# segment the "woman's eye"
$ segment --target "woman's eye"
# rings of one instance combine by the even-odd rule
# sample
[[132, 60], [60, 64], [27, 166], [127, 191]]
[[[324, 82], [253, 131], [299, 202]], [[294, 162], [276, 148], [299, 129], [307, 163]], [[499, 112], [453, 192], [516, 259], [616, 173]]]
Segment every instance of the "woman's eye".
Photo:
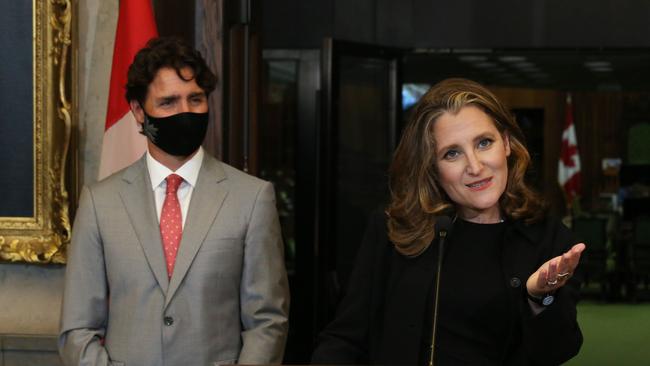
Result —
[[448, 160], [452, 160], [458, 157], [460, 153], [456, 150], [448, 150], [443, 157], [444, 159]]
[[488, 147], [492, 144], [493, 140], [486, 138], [481, 140], [478, 145], [479, 148], [484, 148]]

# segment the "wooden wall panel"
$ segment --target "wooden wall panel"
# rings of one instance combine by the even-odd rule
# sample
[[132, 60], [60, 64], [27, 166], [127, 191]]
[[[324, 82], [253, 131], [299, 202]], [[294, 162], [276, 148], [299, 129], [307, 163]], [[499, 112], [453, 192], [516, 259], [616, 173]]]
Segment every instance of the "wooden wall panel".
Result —
[[605, 177], [602, 171], [602, 158], [615, 157], [623, 158], [623, 151], [625, 144], [625, 127], [622, 122], [622, 108], [623, 94], [616, 92], [583, 92], [574, 94], [574, 120], [581, 159], [581, 166], [583, 174], [583, 205], [588, 209], [596, 207], [599, 194], [607, 190]]
[[153, 0], [154, 10], [156, 21], [158, 28], [159, 35], [164, 36], [177, 36], [182, 38], [193, 45], [195, 33], [194, 12], [195, 7], [194, 0], [190, 1], [164, 0]]
[[[625, 162], [625, 154], [627, 123], [623, 118], [625, 94], [618, 92], [573, 92], [574, 121], [581, 160], [583, 191], [581, 202], [583, 210], [589, 211], [597, 209], [600, 193], [615, 193], [615, 184], [602, 173], [602, 158], [622, 158]], [[557, 181], [557, 166], [560, 153], [561, 137], [565, 121], [566, 91], [491, 87], [496, 95], [511, 108], [544, 108], [544, 194], [549, 201], [552, 213], [561, 214], [565, 212], [565, 205], [562, 192]]]
[[557, 182], [557, 167], [559, 156], [562, 129], [564, 122], [564, 94], [554, 90], [525, 89], [517, 88], [490, 87], [500, 100], [512, 109], [527, 108], [538, 108], [544, 110], [544, 148], [543, 155], [544, 159], [543, 168], [543, 175], [545, 180], [543, 183], [543, 193], [550, 205], [550, 208], [553, 213], [562, 213], [564, 205], [562, 193]]

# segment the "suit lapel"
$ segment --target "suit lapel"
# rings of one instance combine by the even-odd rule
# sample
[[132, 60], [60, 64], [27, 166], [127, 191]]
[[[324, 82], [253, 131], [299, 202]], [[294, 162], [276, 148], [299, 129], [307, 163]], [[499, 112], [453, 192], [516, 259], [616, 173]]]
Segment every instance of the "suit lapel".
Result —
[[183, 235], [174, 266], [174, 270], [167, 293], [165, 306], [168, 305], [186, 274], [197, 252], [201, 246], [219, 211], [228, 192], [225, 184], [218, 184], [227, 178], [220, 163], [211, 157], [205, 155], [196, 185], [193, 191], [183, 231]]
[[163, 292], [167, 292], [168, 282], [168, 277], [163, 253], [154, 197], [146, 164], [145, 156], [124, 171], [123, 178], [124, 183], [120, 191], [121, 198], [130, 218], [132, 224], [149, 265], [156, 278], [157, 281]]

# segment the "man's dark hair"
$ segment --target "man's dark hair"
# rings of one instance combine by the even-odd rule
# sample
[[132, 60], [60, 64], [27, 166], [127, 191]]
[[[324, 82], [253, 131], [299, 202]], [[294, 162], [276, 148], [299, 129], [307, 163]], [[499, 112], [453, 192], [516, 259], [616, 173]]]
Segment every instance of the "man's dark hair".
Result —
[[153, 80], [161, 68], [169, 67], [174, 69], [180, 78], [187, 81], [192, 80], [182, 77], [181, 69], [188, 67], [193, 71], [193, 77], [198, 85], [204, 90], [207, 96], [213, 91], [216, 85], [216, 77], [208, 67], [201, 54], [181, 39], [176, 37], [160, 37], [149, 40], [145, 47], [138, 52], [129, 68], [126, 89], [126, 101], [135, 100], [143, 104], [146, 97], [149, 85]]

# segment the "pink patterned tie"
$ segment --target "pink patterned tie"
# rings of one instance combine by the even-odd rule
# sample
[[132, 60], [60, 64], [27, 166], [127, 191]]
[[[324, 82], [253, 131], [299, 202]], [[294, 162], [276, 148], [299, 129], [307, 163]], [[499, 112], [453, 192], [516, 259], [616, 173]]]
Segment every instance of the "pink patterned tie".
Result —
[[162, 209], [160, 223], [160, 229], [164, 252], [166, 260], [168, 276], [171, 278], [176, 257], [182, 236], [182, 216], [179, 201], [177, 195], [177, 191], [183, 179], [179, 176], [175, 174], [170, 174], [166, 179], [167, 183], [166, 194]]

